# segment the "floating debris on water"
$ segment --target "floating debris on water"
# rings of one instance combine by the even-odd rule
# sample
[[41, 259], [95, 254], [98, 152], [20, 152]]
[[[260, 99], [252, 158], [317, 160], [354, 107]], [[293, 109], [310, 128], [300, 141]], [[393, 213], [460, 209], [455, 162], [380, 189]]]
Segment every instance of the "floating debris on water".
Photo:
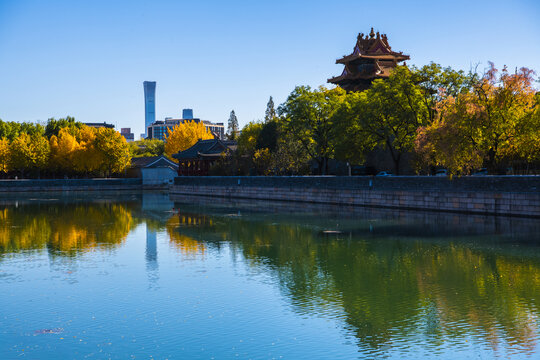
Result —
[[43, 334], [58, 334], [63, 332], [65, 330], [62, 328], [53, 328], [49, 329], [41, 329], [35, 330], [34, 334], [36, 335]]

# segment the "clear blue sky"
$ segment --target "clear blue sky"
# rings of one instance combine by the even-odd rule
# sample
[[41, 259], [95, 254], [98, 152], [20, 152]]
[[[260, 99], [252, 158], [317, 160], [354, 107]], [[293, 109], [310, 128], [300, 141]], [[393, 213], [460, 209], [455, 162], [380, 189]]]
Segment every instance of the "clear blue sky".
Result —
[[236, 112], [241, 126], [252, 120], [262, 118], [269, 96], [273, 95], [276, 105], [283, 102], [296, 85], [318, 86], [326, 83], [327, 78], [341, 73], [343, 67], [335, 64], [335, 59], [351, 52], [359, 32], [368, 33], [371, 26], [388, 36], [392, 49], [411, 55], [411, 64], [422, 65], [431, 61], [466, 70], [479, 63], [482, 70], [490, 60], [500, 67], [505, 64], [512, 68], [526, 66], [540, 72], [540, 0], [488, 1], [348, 1], [203, 1], [55, 1], [0, 0], [0, 118], [6, 121], [45, 121], [49, 118], [70, 115], [83, 122], [110, 122], [119, 127], [131, 127], [137, 138], [144, 128], [143, 80], [156, 80], [156, 115], [159, 120], [167, 116], [179, 117], [183, 108], [194, 108], [195, 116], [218, 122], [226, 122], [232, 108]]

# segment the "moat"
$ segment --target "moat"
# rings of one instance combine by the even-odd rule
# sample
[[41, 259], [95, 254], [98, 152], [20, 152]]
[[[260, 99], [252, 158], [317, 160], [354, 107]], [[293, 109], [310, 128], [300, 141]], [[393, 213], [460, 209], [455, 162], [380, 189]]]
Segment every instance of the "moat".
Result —
[[279, 202], [245, 201], [179, 196], [171, 200], [166, 193], [94, 193], [7, 195], [0, 196], [0, 358], [57, 359], [63, 358], [116, 359], [266, 359], [439, 358], [443, 359], [492, 358], [534, 359], [540, 356], [540, 222], [536, 219], [453, 214]]

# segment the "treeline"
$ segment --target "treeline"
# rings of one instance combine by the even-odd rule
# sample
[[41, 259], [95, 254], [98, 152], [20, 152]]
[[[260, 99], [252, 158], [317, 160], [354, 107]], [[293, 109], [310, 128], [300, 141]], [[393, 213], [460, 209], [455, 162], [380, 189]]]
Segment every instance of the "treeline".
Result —
[[0, 176], [7, 177], [50, 177], [73, 176], [108, 176], [121, 173], [130, 165], [130, 151], [126, 140], [115, 129], [105, 128], [93, 128], [76, 121], [71, 117], [57, 120], [53, 118], [48, 120], [46, 126], [29, 123], [4, 122], [0, 120]]
[[347, 92], [340, 88], [330, 89], [323, 87], [315, 89], [305, 86], [297, 87], [276, 111], [271, 98], [263, 121], [251, 122], [244, 127], [238, 137], [238, 156], [232, 160], [232, 168], [221, 165], [220, 172], [247, 173], [254, 168], [257, 174], [307, 174], [315, 168], [321, 174], [328, 174], [328, 162], [336, 160], [353, 164], [365, 164], [367, 156], [375, 151], [385, 151], [392, 160], [393, 169], [378, 169], [394, 171], [398, 175], [405, 167], [417, 173], [426, 174], [438, 167], [443, 167], [453, 174], [468, 174], [479, 168], [486, 168], [492, 173], [505, 173], [509, 167], [524, 174], [532, 169], [540, 170], [540, 97], [533, 85], [535, 72], [524, 67], [511, 73], [506, 67], [499, 72], [492, 63], [485, 73], [458, 71], [432, 63], [421, 68], [398, 66], [386, 80], [375, 80], [370, 88], [361, 92]]

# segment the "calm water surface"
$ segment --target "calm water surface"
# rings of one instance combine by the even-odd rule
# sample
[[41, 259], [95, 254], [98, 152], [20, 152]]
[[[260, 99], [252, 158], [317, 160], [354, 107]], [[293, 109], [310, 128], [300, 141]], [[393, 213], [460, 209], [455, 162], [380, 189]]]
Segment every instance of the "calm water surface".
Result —
[[491, 358], [540, 359], [540, 220], [510, 218], [257, 202], [232, 202], [207, 198], [182, 198], [171, 200], [165, 194], [94, 194], [0, 196], [0, 359], [232, 359], [304, 359], [404, 358], [478, 359]]

